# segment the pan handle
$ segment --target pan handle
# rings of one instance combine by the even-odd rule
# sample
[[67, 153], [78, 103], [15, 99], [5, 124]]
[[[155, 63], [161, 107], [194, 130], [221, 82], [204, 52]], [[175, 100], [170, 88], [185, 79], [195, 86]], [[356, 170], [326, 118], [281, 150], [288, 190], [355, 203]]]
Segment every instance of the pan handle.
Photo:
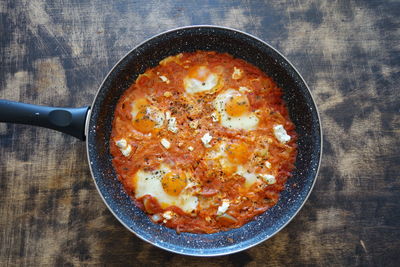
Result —
[[0, 99], [0, 122], [24, 124], [39, 126], [56, 130], [73, 136], [83, 141], [85, 140], [85, 125], [87, 113], [90, 107], [72, 108], [49, 107], [23, 103]]

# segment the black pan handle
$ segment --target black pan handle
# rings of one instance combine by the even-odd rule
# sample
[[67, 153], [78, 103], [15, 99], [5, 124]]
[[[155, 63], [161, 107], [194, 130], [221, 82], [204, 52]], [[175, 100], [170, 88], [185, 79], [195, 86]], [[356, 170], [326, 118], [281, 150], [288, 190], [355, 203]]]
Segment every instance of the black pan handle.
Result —
[[24, 124], [39, 126], [56, 130], [73, 136], [81, 140], [85, 141], [85, 125], [87, 113], [90, 107], [72, 108], [51, 107], [28, 104], [6, 100], [0, 99], [0, 122]]

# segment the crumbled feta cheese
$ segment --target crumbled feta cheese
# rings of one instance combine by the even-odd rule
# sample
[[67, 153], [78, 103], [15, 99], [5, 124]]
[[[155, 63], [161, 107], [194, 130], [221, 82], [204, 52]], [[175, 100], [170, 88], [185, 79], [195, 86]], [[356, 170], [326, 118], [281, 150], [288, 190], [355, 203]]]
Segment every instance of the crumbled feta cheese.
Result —
[[211, 145], [209, 144], [212, 139], [212, 136], [208, 133], [207, 133], [201, 138], [201, 142], [202, 141], [204, 146], [207, 148], [211, 147]]
[[241, 78], [243, 73], [243, 71], [241, 69], [234, 67], [234, 70], [232, 74], [232, 79], [235, 79], [236, 80]]
[[242, 86], [240, 87], [239, 88], [239, 92], [245, 94], [243, 93], [251, 92], [251, 90], [249, 88]]
[[266, 161], [265, 164], [266, 167], [270, 169], [271, 167], [271, 163], [268, 161]]
[[115, 142], [118, 147], [119, 147], [122, 154], [126, 157], [128, 157], [130, 154], [132, 150], [132, 149], [131, 145], [128, 145], [126, 140], [124, 139], [120, 139]]
[[162, 218], [161, 217], [159, 214], [155, 214], [151, 216], [151, 218], [154, 222], [158, 222], [161, 221]]
[[195, 129], [198, 127], [199, 123], [199, 121], [197, 120], [193, 120], [195, 121], [190, 121], [189, 124], [190, 128]]
[[266, 183], [271, 184], [275, 184], [276, 182], [275, 176], [267, 174], [259, 174], [258, 177], [262, 178]]
[[168, 121], [171, 117], [171, 112], [170, 111], [166, 111], [165, 113], [165, 117]]
[[171, 97], [172, 95], [172, 93], [168, 91], [164, 92], [163, 96], [164, 94], [164, 97]]
[[170, 111], [166, 111], [165, 113], [165, 117], [168, 122], [168, 130], [174, 133], [177, 133], [178, 131], [177, 125], [176, 118], [171, 116], [171, 112]]
[[211, 115], [213, 123], [214, 122], [218, 122], [219, 120], [218, 121], [218, 117], [216, 113], [217, 112], [213, 112]]
[[167, 149], [169, 149], [171, 144], [167, 139], [163, 138], [161, 140], [161, 144]]
[[168, 84], [170, 83], [169, 79], [165, 76], [162, 75], [158, 77], [164, 82]]
[[193, 151], [195, 149], [191, 146], [189, 146], [188, 149], [189, 151]]
[[228, 199], [224, 199], [223, 198], [222, 203], [218, 208], [217, 213], [217, 215], [221, 215], [227, 211], [229, 207], [230, 203]]
[[118, 140], [115, 142], [118, 147], [121, 148], [125, 148], [127, 145], [127, 141], [125, 139], [121, 139], [119, 140]]
[[132, 149], [131, 145], [127, 145], [126, 147], [122, 149], [122, 147], [120, 150], [122, 154], [126, 157], [128, 157], [130, 154], [132, 150]]
[[167, 220], [171, 220], [173, 218], [174, 214], [175, 213], [171, 211], [167, 211], [165, 212], [164, 212], [162, 216]]
[[176, 118], [174, 117], [170, 117], [168, 120], [168, 130], [174, 133], [177, 133], [178, 131], [176, 120]]
[[282, 125], [277, 125], [273, 127], [275, 137], [280, 141], [278, 142], [284, 143], [289, 142], [291, 138], [287, 133], [285, 129], [284, 129]]

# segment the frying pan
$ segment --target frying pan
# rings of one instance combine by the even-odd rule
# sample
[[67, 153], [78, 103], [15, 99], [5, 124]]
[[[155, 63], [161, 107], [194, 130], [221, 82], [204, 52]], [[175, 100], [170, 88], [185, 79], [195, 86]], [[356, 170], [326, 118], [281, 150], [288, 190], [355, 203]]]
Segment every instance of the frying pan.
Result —
[[[140, 238], [160, 248], [180, 254], [199, 256], [213, 256], [231, 254], [251, 247], [271, 237], [289, 223], [302, 207], [311, 192], [317, 176], [322, 150], [322, 134], [319, 115], [308, 86], [293, 65], [280, 53], [262, 40], [243, 32], [228, 28], [213, 26], [189, 26], [168, 31], [155, 36], [142, 43], [132, 50], [118, 62], [108, 74], [101, 85], [90, 107], [74, 108], [56, 108], [32, 105], [4, 100], [0, 100], [0, 121], [35, 125], [54, 129], [71, 135], [86, 141], [88, 161], [92, 176], [100, 195], [111, 212], [125, 227]], [[273, 79], [283, 90], [290, 116], [295, 125], [298, 136], [298, 152], [292, 177], [288, 180], [277, 204], [242, 227], [228, 231], [211, 234], [176, 233], [175, 230], [153, 223], [142, 210], [136, 207], [119, 182], [112, 164], [109, 145], [114, 110], [118, 100], [123, 93], [135, 80], [137, 76], [149, 68], [158, 65], [159, 61], [168, 56], [197, 50], [209, 50], [226, 53], [242, 59], [258, 67]]]

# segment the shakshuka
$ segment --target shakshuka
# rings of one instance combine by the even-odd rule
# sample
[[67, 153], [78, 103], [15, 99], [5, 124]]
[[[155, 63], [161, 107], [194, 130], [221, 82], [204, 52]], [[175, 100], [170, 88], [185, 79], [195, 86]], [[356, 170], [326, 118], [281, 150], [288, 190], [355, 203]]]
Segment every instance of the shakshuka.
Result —
[[120, 99], [115, 110], [110, 145], [110, 151], [113, 157], [113, 165], [122, 184], [137, 206], [149, 215], [152, 221], [174, 229], [178, 232], [205, 233], [213, 233], [239, 227], [276, 204], [288, 178], [293, 170], [297, 151], [295, 126], [290, 119], [282, 95], [282, 91], [273, 80], [256, 67], [244, 61], [227, 54], [205, 51], [190, 52], [164, 58], [156, 67], [146, 70], [124, 93]]

